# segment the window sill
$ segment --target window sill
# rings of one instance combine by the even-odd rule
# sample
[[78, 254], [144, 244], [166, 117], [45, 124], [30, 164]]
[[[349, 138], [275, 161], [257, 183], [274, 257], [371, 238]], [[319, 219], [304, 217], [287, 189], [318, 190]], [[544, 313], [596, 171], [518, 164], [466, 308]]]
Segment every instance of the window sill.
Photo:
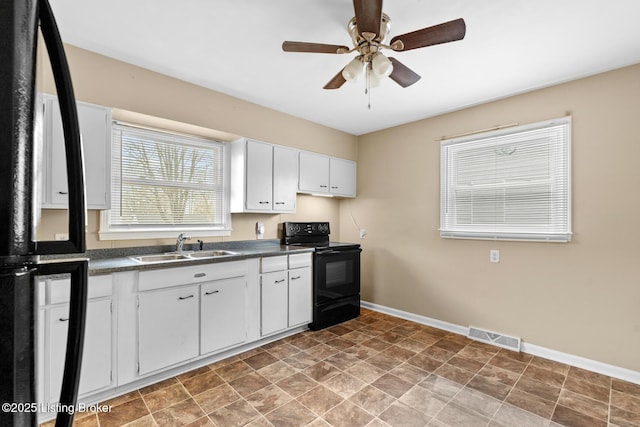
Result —
[[449, 231], [440, 230], [440, 238], [479, 240], [490, 240], [515, 241], [538, 242], [550, 242], [567, 243], [571, 241], [572, 234], [571, 232], [567, 233], [551, 234], [521, 233], [479, 232]]
[[192, 237], [204, 237], [227, 236], [231, 236], [231, 230], [204, 230], [200, 229], [196, 230], [185, 228], [177, 228], [170, 230], [133, 230], [129, 231], [125, 230], [119, 231], [99, 231], [99, 240], [135, 240], [142, 239], [165, 238], [176, 238], [177, 235], [181, 233], [185, 233]]

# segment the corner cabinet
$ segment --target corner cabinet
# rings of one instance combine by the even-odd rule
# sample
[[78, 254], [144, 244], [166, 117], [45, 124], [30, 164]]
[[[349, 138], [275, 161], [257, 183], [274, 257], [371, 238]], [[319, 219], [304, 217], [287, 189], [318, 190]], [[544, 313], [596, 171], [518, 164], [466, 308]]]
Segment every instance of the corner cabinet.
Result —
[[298, 192], [304, 193], [324, 195], [329, 195], [341, 197], [356, 197], [356, 162], [349, 160], [337, 158], [311, 152], [301, 151], [299, 154], [299, 169]]
[[250, 213], [286, 213], [295, 212], [296, 208], [297, 175], [298, 165], [297, 150], [244, 138], [233, 143], [231, 153], [232, 160], [231, 173], [231, 213], [245, 212]]
[[[109, 108], [82, 102], [78, 102], [77, 107], [83, 150], [87, 208], [92, 209], [110, 209], [110, 202], [111, 112]], [[43, 107], [43, 124], [42, 128], [43, 156], [43, 174], [40, 178], [43, 192], [42, 208], [68, 209], [68, 195], [64, 135], [62, 127], [60, 110], [57, 97], [50, 95], [43, 95], [42, 99]]]

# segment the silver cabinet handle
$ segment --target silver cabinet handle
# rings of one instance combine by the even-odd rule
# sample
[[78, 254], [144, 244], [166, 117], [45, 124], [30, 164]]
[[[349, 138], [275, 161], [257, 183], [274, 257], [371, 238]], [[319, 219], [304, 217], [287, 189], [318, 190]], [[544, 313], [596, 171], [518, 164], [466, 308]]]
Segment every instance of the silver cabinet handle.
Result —
[[294, 276], [296, 277], [291, 277], [291, 280], [296, 280], [301, 278], [301, 276]]
[[274, 283], [281, 283], [285, 281], [285, 279], [280, 279], [282, 280], [275, 280]]
[[215, 294], [220, 292], [219, 290], [215, 290], [210, 292], [205, 292], [205, 295], [210, 295]]
[[268, 204], [271, 202], [267, 201], [259, 201], [259, 204]]
[[196, 273], [195, 275], [194, 273], [194, 278], [197, 278], [206, 277], [206, 273]]
[[284, 202], [275, 202], [276, 205], [283, 205], [286, 203]]
[[59, 318], [60, 323], [61, 322], [65, 322], [69, 320], [69, 318]]
[[63, 195], [68, 195], [68, 192], [64, 191], [58, 191], [58, 194]]
[[326, 185], [320, 185], [320, 188], [328, 188], [328, 186]]
[[177, 298], [180, 300], [185, 300], [191, 298], [195, 297], [194, 296], [193, 294], [188, 296], [182, 297]]
[[338, 189], [340, 187], [336, 186], [333, 186], [330, 188], [334, 189]]

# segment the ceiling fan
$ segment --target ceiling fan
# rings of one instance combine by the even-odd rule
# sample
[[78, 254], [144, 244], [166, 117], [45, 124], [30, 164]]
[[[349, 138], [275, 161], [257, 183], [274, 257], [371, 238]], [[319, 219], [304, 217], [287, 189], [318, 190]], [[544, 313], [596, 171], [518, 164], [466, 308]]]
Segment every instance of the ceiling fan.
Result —
[[352, 39], [354, 47], [315, 43], [288, 41], [283, 42], [282, 49], [286, 52], [304, 52], [317, 53], [344, 54], [357, 51], [358, 55], [350, 62], [324, 86], [324, 89], [338, 89], [347, 81], [357, 80], [364, 72], [367, 77], [367, 88], [372, 80], [388, 77], [404, 88], [416, 83], [421, 77], [395, 58], [383, 55], [380, 51], [384, 49], [400, 52], [463, 39], [466, 31], [466, 26], [463, 19], [458, 19], [393, 37], [389, 44], [382, 43], [390, 30], [391, 22], [390, 17], [382, 12], [382, 6], [383, 0], [353, 0], [355, 15], [348, 23], [348, 31]]

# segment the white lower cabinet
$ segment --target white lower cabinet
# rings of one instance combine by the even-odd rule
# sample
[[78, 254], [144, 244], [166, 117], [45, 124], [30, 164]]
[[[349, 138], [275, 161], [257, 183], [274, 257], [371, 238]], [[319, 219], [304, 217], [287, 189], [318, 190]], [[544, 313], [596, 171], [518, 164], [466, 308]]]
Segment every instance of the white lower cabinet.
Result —
[[261, 259], [260, 297], [261, 301], [261, 335], [265, 336], [294, 327], [310, 323], [312, 319], [312, 282], [311, 267], [312, 259], [310, 253], [299, 254], [270, 257]]
[[200, 343], [200, 351], [202, 355], [226, 348], [244, 342], [247, 336], [246, 310], [247, 292], [247, 282], [245, 278], [241, 277], [205, 283], [201, 285], [200, 294], [201, 320]]
[[139, 272], [137, 287], [137, 334], [135, 338], [137, 346], [137, 377], [159, 372], [164, 369], [177, 366], [206, 355], [243, 343], [247, 340], [247, 313], [248, 309], [247, 284], [248, 262], [243, 260], [145, 271]]
[[[160, 378], [170, 370], [175, 372], [207, 362], [212, 356], [234, 351], [242, 345], [258, 341], [264, 336], [287, 332], [311, 322], [311, 289], [312, 280], [311, 253], [302, 253], [215, 263], [192, 264], [180, 267], [117, 272], [109, 275], [89, 277], [86, 329], [79, 390], [80, 402], [112, 395], [136, 382]], [[38, 352], [37, 357], [38, 381], [38, 402], [53, 404], [59, 400], [65, 358], [69, 300], [69, 279], [49, 278], [38, 283]], [[52, 414], [40, 414], [44, 422]]]
[[[79, 388], [79, 394], [82, 395], [111, 386], [111, 300], [99, 300], [87, 302], [87, 314], [85, 332], [85, 338]], [[50, 330], [49, 336], [51, 340], [50, 355], [50, 370], [49, 395], [53, 401], [57, 401], [61, 390], [67, 339], [68, 321], [68, 306], [62, 306], [49, 309], [49, 320]]]
[[184, 361], [197, 356], [199, 352], [199, 323], [198, 312], [199, 289], [197, 285], [181, 287], [138, 294], [138, 350], [139, 354], [138, 369], [139, 374], [143, 375]]
[[290, 327], [311, 323], [312, 319], [312, 280], [310, 267], [292, 269], [288, 271], [289, 278], [288, 325]]
[[[69, 320], [69, 279], [46, 280], [41, 290], [42, 295], [40, 304], [38, 324], [38, 394], [39, 402], [52, 404], [59, 400], [63, 376]], [[86, 313], [85, 336], [79, 387], [79, 396], [88, 395], [114, 386], [113, 378], [114, 338], [112, 304], [112, 292], [111, 275], [89, 277], [88, 298]]]
[[264, 336], [286, 329], [288, 324], [288, 304], [287, 300], [288, 286], [287, 270], [266, 273], [261, 276], [261, 335]]

